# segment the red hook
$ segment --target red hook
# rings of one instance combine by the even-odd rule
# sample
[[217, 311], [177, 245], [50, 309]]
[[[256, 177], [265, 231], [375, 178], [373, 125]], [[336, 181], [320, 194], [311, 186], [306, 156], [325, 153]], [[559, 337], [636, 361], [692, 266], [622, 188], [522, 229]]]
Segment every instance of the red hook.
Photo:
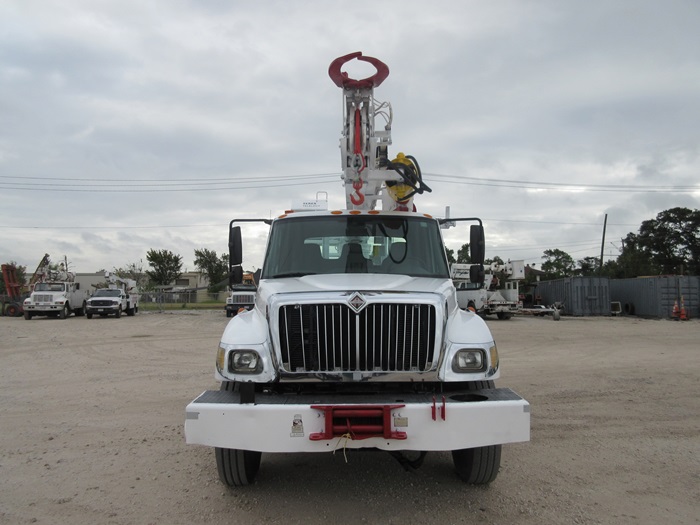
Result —
[[[353, 205], [359, 205], [364, 202], [365, 198], [361, 191], [363, 185], [362, 181], [354, 181], [352, 185], [355, 190], [355, 194], [351, 194], [350, 199]], [[357, 194], [357, 199], [354, 195]]]
[[[389, 69], [387, 65], [375, 58], [362, 56], [362, 52], [356, 52], [334, 59], [330, 65], [328, 72], [331, 79], [338, 87], [345, 88], [370, 88], [377, 87], [389, 76]], [[375, 74], [364, 79], [351, 79], [346, 72], [341, 72], [341, 67], [346, 63], [355, 58], [362, 61], [368, 62], [374, 66], [377, 70]]]

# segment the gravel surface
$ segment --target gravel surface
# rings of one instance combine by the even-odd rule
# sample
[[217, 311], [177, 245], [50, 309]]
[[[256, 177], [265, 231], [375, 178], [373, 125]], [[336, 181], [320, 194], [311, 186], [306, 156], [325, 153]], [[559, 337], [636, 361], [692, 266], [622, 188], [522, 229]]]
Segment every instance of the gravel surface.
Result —
[[501, 470], [496, 481], [486, 488], [464, 485], [454, 474], [450, 453], [430, 453], [417, 473], [407, 472], [387, 453], [365, 451], [329, 454], [264, 454], [258, 479], [253, 486], [229, 491], [218, 480], [213, 450], [183, 443], [184, 406], [203, 390], [219, 388], [212, 375], [215, 350], [226, 321], [224, 310], [149, 314], [115, 318], [24, 319], [0, 317], [0, 524], [42, 523], [49, 524], [257, 524], [374, 523], [479, 524], [608, 523], [621, 524], [700, 523], [700, 321], [679, 322], [630, 318], [516, 318], [506, 321], [488, 321], [498, 343], [503, 372], [496, 385], [512, 387], [532, 404], [532, 441], [504, 446]]

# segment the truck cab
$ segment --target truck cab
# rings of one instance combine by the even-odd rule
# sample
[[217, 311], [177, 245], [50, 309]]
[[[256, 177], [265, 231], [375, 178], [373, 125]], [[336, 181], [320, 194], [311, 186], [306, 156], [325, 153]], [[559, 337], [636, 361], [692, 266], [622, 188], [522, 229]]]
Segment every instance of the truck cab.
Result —
[[[206, 391], [188, 405], [185, 429], [187, 442], [214, 447], [221, 480], [232, 487], [253, 482], [263, 452], [325, 452], [341, 445], [347, 448], [374, 448], [400, 453], [451, 450], [458, 474], [466, 481], [479, 484], [494, 480], [500, 464], [500, 444], [529, 440], [529, 403], [509, 389], [496, 389], [493, 381], [499, 377], [499, 353], [488, 327], [478, 315], [459, 308], [444, 249], [439, 220], [423, 214], [405, 212], [339, 211], [288, 213], [272, 221], [267, 248], [253, 309], [240, 313], [230, 321], [220, 340], [214, 375], [221, 384], [220, 391]], [[232, 220], [230, 248], [233, 279], [241, 275], [242, 246], [240, 228]]]

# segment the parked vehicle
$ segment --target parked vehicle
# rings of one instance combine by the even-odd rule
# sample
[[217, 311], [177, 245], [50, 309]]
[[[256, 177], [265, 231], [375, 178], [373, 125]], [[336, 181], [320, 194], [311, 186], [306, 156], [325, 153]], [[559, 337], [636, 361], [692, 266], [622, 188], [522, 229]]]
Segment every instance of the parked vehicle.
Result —
[[[530, 409], [528, 402], [508, 388], [495, 388], [494, 381], [500, 376], [498, 350], [488, 326], [477, 314], [459, 308], [446, 257], [441, 227], [469, 223], [473, 282], [483, 278], [484, 232], [480, 219], [438, 219], [416, 211], [412, 197], [432, 190], [423, 182], [417, 160], [404, 154], [389, 160], [391, 105], [374, 100], [373, 91], [386, 77], [389, 69], [379, 60], [356, 53], [336, 59], [328, 70], [333, 81], [344, 90], [344, 120], [341, 154], [347, 209], [329, 211], [323, 199], [299, 202], [278, 218], [258, 220], [271, 226], [265, 256], [255, 296], [255, 307], [229, 320], [216, 352], [215, 375], [221, 390], [203, 392], [186, 407], [185, 435], [187, 443], [213, 447], [220, 479], [228, 487], [252, 484], [260, 467], [262, 452], [330, 452], [338, 448], [387, 450], [405, 465], [418, 468], [428, 451], [451, 451], [457, 475], [468, 483], [487, 484], [497, 478], [502, 444], [530, 440]], [[241, 283], [243, 254], [241, 225], [255, 220], [242, 218], [229, 223], [229, 258], [233, 285]], [[340, 72], [342, 64], [355, 58], [374, 64], [377, 74], [357, 81]], [[374, 123], [379, 114], [387, 118], [382, 130]]]
[[108, 283], [108, 288], [102, 288], [95, 291], [91, 298], [87, 300], [86, 307], [86, 314], [88, 319], [92, 319], [93, 315], [99, 315], [103, 317], [113, 315], [117, 318], [121, 317], [122, 313], [126, 313], [129, 316], [133, 316], [138, 310], [139, 295], [136, 288], [136, 281], [131, 279], [125, 279], [108, 272], [104, 275]]

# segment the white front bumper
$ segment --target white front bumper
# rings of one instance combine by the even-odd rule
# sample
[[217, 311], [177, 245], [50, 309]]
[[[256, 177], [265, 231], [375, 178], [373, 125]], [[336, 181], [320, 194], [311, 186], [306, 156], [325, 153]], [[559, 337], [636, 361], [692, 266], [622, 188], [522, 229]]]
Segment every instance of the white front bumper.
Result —
[[[445, 451], [530, 440], [530, 404], [509, 389], [490, 389], [457, 394], [449, 393], [444, 401], [440, 395], [434, 400], [431, 394], [419, 394], [371, 396], [372, 403], [367, 403], [367, 397], [332, 395], [289, 396], [257, 394], [256, 404], [239, 404], [239, 393], [224, 391], [206, 391], [186, 407], [185, 437], [187, 443], [224, 448], [272, 452], [319, 452], [332, 451], [338, 448], [373, 448], [391, 450]], [[405, 439], [386, 438], [382, 436], [354, 440], [347, 431], [341, 436], [328, 437], [325, 411], [311, 405], [376, 407], [402, 405], [388, 410], [390, 424], [385, 433], [405, 435]]]

